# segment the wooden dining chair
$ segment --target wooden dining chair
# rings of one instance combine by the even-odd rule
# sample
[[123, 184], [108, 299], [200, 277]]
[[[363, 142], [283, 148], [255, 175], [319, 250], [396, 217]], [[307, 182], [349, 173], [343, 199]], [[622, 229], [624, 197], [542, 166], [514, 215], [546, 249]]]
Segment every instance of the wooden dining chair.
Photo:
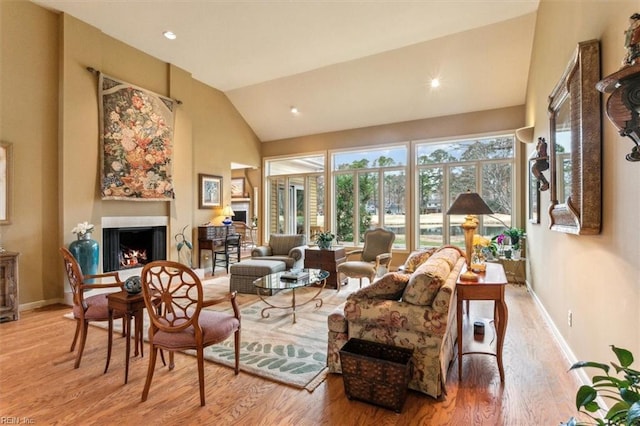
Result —
[[[70, 352], [74, 351], [79, 335], [80, 343], [77, 353], [74, 368], [79, 368], [83, 352], [85, 346], [89, 322], [94, 321], [112, 321], [109, 316], [107, 294], [103, 293], [85, 297], [85, 290], [110, 288], [123, 290], [123, 284], [117, 272], [98, 274], [84, 275], [77, 261], [66, 247], [61, 247], [60, 252], [63, 258], [64, 266], [73, 295], [73, 315], [76, 322], [76, 328]], [[112, 318], [123, 318], [125, 313], [114, 311]], [[111, 336], [109, 336], [107, 353], [110, 358], [111, 351]], [[89, 284], [85, 284], [88, 279], [100, 282]], [[112, 322], [109, 327], [112, 329]], [[105, 280], [110, 282], [101, 282]]]
[[[154, 373], [158, 350], [167, 350], [170, 355], [169, 369], [174, 369], [173, 356], [174, 351], [196, 350], [201, 407], [205, 405], [204, 384], [204, 348], [225, 340], [234, 332], [235, 366], [235, 374], [239, 374], [240, 334], [240, 313], [236, 299], [236, 291], [212, 300], [205, 301], [201, 281], [192, 269], [180, 263], [169, 261], [155, 261], [144, 265], [141, 277], [144, 300], [151, 322], [148, 335], [151, 348], [147, 376], [141, 400], [146, 402]], [[233, 313], [220, 312], [202, 309], [219, 303], [230, 302]]]
[[215, 270], [216, 266], [223, 266], [228, 274], [229, 272], [229, 264], [240, 262], [241, 256], [241, 246], [242, 236], [236, 233], [227, 235], [225, 239], [224, 245], [220, 246], [214, 250], [214, 256], [212, 270], [212, 275], [215, 275]]

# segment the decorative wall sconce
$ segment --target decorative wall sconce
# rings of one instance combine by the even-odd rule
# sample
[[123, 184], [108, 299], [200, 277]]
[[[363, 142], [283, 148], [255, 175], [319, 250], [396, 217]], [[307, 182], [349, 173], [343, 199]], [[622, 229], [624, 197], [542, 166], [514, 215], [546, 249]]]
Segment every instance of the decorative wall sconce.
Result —
[[640, 162], [640, 14], [636, 13], [630, 17], [631, 21], [630, 27], [626, 32], [626, 42], [627, 54], [623, 61], [623, 66], [620, 70], [609, 75], [597, 83], [596, 87], [601, 92], [610, 94], [607, 104], [606, 112], [609, 119], [619, 131], [620, 136], [631, 138], [635, 145], [626, 157], [627, 161]]
[[533, 143], [534, 141], [534, 126], [529, 126], [527, 127], [523, 127], [516, 130], [515, 133], [516, 137], [520, 142], [525, 143]]

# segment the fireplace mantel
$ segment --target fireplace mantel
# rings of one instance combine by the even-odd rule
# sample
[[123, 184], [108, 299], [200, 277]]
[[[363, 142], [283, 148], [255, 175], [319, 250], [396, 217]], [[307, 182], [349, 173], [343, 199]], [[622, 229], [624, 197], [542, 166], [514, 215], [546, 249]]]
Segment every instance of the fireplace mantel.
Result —
[[114, 217], [103, 217], [101, 221], [102, 228], [138, 227], [159, 226], [168, 226], [169, 218], [165, 216], [116, 216]]

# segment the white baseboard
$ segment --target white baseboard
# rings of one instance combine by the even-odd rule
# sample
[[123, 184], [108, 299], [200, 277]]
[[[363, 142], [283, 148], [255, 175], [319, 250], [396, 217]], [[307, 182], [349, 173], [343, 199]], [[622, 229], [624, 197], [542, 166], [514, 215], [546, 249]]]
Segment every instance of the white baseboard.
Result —
[[[577, 358], [558, 329], [535, 292], [527, 283], [528, 290], [545, 321], [551, 330], [554, 338], [559, 345], [562, 353], [567, 361], [567, 369], [579, 360]], [[581, 369], [575, 372], [580, 376], [580, 380], [586, 384], [591, 383], [588, 377]]]
[[[558, 329], [536, 294], [527, 281], [527, 288], [540, 312], [552, 332], [553, 336], [560, 347], [561, 351], [567, 362], [567, 366], [568, 374], [575, 374], [575, 375], [582, 385], [592, 386], [591, 380], [584, 369], [569, 370], [572, 365], [579, 361]], [[609, 407], [605, 401], [599, 396], [596, 401], [600, 407], [605, 407]], [[600, 414], [603, 419], [608, 408], [601, 410]]]

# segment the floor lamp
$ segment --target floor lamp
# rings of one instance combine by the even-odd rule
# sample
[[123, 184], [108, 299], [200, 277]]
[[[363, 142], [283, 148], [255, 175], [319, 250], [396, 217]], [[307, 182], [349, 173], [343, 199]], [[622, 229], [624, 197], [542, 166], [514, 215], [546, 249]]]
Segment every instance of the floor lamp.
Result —
[[468, 191], [468, 192], [460, 194], [458, 196], [448, 210], [446, 215], [466, 215], [465, 221], [461, 226], [464, 231], [466, 255], [466, 260], [467, 270], [459, 277], [463, 280], [468, 281], [478, 281], [478, 276], [470, 269], [473, 244], [473, 237], [478, 224], [478, 219], [476, 215], [485, 214], [494, 214], [491, 209], [482, 199], [479, 194]]

